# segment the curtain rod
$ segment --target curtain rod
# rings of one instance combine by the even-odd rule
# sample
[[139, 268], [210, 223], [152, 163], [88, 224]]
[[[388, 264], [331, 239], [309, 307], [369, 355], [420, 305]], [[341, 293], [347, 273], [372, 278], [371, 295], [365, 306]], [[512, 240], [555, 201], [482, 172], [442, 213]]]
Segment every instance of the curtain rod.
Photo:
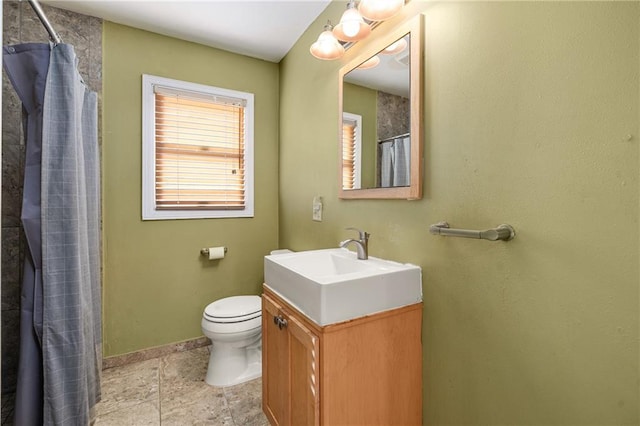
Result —
[[39, 3], [38, 0], [28, 0], [29, 3], [38, 17], [49, 34], [52, 41], [56, 44], [62, 43], [62, 40], [55, 30], [46, 16]]
[[394, 139], [403, 138], [411, 135], [410, 131], [409, 133], [402, 134], [391, 137], [384, 139], [378, 141], [379, 144], [394, 140]]

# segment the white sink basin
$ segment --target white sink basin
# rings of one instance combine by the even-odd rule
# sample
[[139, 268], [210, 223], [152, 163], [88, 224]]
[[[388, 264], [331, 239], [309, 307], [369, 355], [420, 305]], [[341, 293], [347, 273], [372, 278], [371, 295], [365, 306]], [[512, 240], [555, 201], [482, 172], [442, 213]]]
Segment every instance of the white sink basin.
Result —
[[265, 284], [271, 289], [319, 325], [327, 325], [419, 302], [422, 300], [421, 270], [418, 266], [390, 261], [371, 257], [367, 260], [357, 260], [356, 253], [345, 249], [336, 248], [279, 254], [265, 256], [264, 262]]

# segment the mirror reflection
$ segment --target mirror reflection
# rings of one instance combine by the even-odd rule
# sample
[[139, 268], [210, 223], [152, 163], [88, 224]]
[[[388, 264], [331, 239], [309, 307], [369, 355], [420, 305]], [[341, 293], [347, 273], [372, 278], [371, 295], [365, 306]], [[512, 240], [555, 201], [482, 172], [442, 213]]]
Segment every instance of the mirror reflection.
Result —
[[343, 189], [347, 190], [375, 188], [405, 187], [411, 185], [410, 60], [410, 34], [407, 34], [391, 43], [375, 55], [369, 58], [344, 75], [343, 88], [342, 144], [343, 148]]

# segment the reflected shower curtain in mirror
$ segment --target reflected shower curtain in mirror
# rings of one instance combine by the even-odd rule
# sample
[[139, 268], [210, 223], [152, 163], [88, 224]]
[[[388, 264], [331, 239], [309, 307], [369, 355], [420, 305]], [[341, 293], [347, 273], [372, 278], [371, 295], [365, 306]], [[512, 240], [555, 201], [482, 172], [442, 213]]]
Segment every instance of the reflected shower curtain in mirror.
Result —
[[388, 141], [379, 143], [378, 147], [380, 162], [379, 175], [380, 187], [398, 187], [410, 185], [410, 157], [411, 153], [410, 136], [399, 138]]
[[100, 400], [100, 374], [102, 358], [100, 268], [99, 154], [97, 140], [97, 94], [87, 89], [76, 67], [77, 61], [73, 46], [65, 44], [54, 45], [33, 43], [3, 47], [4, 68], [23, 104], [26, 145], [26, 163], [22, 220], [28, 245], [21, 299], [21, 348], [14, 424], [85, 425], [90, 423], [94, 404]]

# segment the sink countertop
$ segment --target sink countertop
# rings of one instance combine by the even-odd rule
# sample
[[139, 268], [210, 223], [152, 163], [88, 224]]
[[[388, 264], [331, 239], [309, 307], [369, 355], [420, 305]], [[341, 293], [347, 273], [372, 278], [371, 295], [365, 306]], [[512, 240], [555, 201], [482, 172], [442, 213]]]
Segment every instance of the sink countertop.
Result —
[[357, 260], [356, 253], [344, 248], [335, 248], [269, 255], [264, 259], [265, 284], [272, 290], [320, 326], [332, 324], [416, 303], [422, 301], [422, 284], [420, 267], [372, 257], [366, 260]]

